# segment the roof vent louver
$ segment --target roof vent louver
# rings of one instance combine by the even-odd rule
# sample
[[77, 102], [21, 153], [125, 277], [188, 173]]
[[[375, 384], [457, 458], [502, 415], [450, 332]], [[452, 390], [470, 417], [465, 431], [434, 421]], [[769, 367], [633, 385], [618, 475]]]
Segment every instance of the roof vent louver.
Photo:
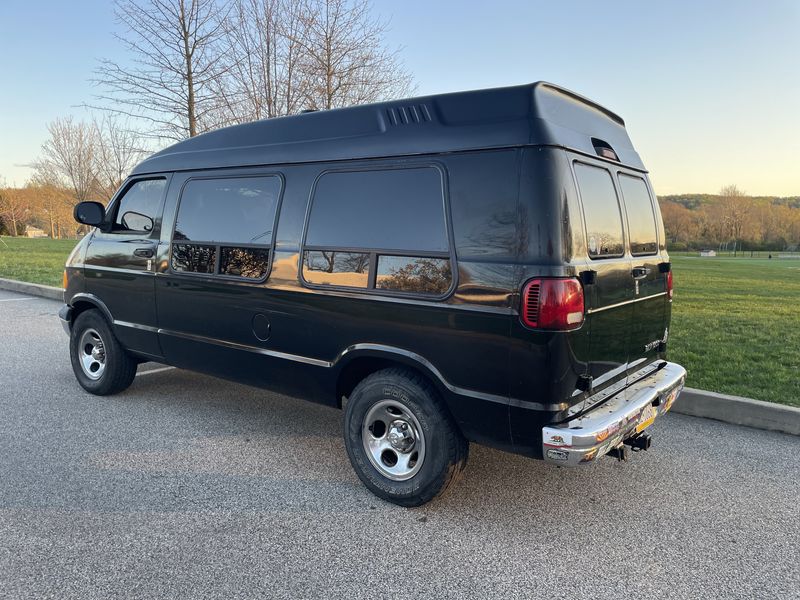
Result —
[[419, 124], [432, 121], [430, 109], [424, 104], [408, 104], [387, 108], [386, 112], [388, 119], [390, 125], [395, 126], [402, 125]]

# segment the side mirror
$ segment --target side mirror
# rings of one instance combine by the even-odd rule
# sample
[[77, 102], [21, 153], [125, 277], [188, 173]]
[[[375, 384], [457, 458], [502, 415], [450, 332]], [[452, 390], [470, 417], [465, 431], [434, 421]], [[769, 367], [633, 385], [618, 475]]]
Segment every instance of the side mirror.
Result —
[[105, 217], [105, 207], [99, 202], [86, 201], [80, 203], [75, 206], [73, 214], [75, 220], [80, 223], [95, 227], [99, 227], [104, 223]]
[[129, 211], [124, 213], [121, 219], [121, 223], [124, 228], [132, 231], [151, 232], [153, 227], [153, 221], [149, 216], [133, 211]]

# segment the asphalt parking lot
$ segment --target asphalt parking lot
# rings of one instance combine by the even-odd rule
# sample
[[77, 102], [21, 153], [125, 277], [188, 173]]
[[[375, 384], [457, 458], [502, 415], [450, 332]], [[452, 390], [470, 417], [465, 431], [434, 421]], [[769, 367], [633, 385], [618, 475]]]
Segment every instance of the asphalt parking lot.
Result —
[[0, 291], [0, 596], [6, 598], [202, 597], [415, 598], [782, 598], [797, 597], [800, 586], [800, 444], [799, 438], [672, 414], [654, 426], [654, 448], [621, 465], [609, 458], [587, 469], [565, 470], [473, 445], [465, 477], [443, 498], [420, 509], [403, 509], [376, 499], [362, 486], [350, 468], [341, 439], [341, 418], [338, 411], [187, 372], [143, 364], [132, 388], [117, 397], [99, 398], [84, 393], [72, 377], [66, 339], [56, 317], [58, 302]]

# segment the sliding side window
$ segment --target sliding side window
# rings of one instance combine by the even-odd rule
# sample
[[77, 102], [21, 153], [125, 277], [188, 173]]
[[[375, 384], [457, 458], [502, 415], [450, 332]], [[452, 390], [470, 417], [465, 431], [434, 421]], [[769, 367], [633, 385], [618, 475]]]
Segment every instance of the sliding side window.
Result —
[[263, 280], [268, 274], [277, 206], [281, 189], [281, 179], [276, 176], [189, 180], [182, 191], [172, 243], [171, 264], [172, 271], [238, 278], [248, 280]]
[[304, 246], [302, 271], [304, 280], [309, 284], [436, 296], [443, 296], [451, 286], [452, 279], [442, 179], [439, 169], [431, 167], [326, 173], [320, 177], [315, 187]]

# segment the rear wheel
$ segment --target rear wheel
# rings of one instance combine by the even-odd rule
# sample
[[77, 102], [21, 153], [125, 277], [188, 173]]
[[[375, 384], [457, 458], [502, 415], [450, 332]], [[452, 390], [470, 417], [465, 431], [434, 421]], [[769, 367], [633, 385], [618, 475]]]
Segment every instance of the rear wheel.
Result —
[[351, 394], [345, 413], [345, 440], [347, 452], [355, 471], [366, 487], [381, 498], [402, 506], [418, 506], [428, 502], [446, 490], [458, 477], [465, 467], [468, 454], [468, 443], [456, 426], [431, 383], [417, 374], [400, 368], [393, 368], [377, 372], [364, 379]]
[[114, 335], [108, 323], [97, 310], [88, 310], [77, 317], [71, 328], [70, 345], [70, 353], [73, 370], [79, 383], [86, 391], [98, 395], [108, 395], [118, 393], [129, 387], [133, 381], [137, 368], [137, 362], [127, 354]]

